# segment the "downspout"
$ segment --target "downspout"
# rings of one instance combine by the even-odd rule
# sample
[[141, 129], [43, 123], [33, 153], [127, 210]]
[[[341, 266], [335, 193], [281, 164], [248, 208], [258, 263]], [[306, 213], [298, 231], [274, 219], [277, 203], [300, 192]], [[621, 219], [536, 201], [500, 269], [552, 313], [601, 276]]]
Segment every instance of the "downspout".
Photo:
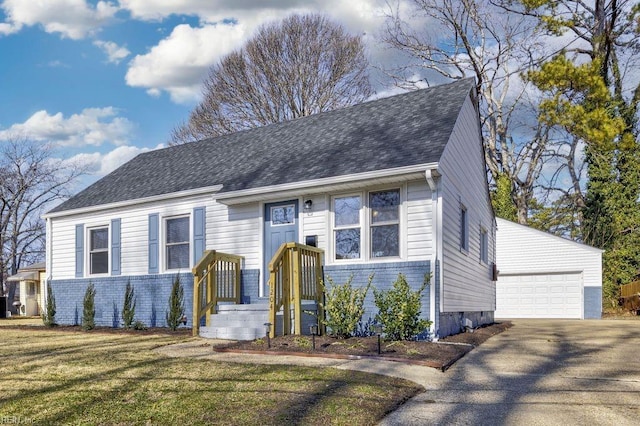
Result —
[[47, 216], [46, 220], [45, 249], [45, 261], [46, 283], [43, 290], [43, 302], [42, 307], [44, 310], [46, 302], [48, 299], [48, 289], [52, 276], [52, 227], [51, 218]]
[[430, 286], [430, 302], [429, 307], [430, 311], [429, 316], [432, 322], [430, 327], [430, 331], [434, 341], [438, 341], [439, 327], [439, 302], [436, 296], [441, 286], [441, 273], [440, 269], [441, 265], [439, 265], [442, 236], [440, 214], [441, 209], [439, 197], [438, 182], [440, 175], [436, 169], [427, 169], [425, 172], [425, 177], [431, 192], [432, 233], [433, 235], [432, 240], [433, 244], [430, 265], [432, 275]]

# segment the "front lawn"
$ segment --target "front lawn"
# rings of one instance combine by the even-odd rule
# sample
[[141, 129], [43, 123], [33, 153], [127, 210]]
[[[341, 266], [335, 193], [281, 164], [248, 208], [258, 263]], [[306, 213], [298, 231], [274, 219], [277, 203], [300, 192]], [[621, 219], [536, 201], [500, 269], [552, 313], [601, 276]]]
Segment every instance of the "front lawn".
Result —
[[122, 334], [68, 331], [63, 329], [25, 328], [3, 328], [0, 332], [0, 418], [6, 421], [39, 424], [159, 424], [224, 424], [233, 425], [256, 424], [274, 425], [279, 424], [334, 424], [367, 425], [377, 423], [384, 415], [421, 390], [417, 384], [393, 378], [330, 368], [315, 368], [291, 366], [237, 364], [187, 358], [167, 358], [151, 350], [157, 347], [186, 340], [186, 336], [153, 334]]

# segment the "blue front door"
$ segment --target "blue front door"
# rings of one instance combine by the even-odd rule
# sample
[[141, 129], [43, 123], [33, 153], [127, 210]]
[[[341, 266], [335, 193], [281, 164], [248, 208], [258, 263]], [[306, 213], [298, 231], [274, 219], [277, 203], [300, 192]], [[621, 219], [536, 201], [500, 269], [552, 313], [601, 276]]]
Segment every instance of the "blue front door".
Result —
[[265, 295], [269, 294], [266, 287], [269, 277], [268, 265], [280, 245], [286, 242], [298, 242], [298, 203], [296, 199], [288, 201], [265, 204], [265, 211], [264, 216], [265, 220], [264, 229], [264, 264], [263, 271], [265, 290]]

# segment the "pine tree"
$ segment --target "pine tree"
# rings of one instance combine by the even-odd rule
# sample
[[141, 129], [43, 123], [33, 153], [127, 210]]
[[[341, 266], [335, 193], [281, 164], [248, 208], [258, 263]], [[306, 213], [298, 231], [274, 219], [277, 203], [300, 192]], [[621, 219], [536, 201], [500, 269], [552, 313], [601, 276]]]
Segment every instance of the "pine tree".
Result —
[[169, 309], [166, 315], [167, 326], [172, 330], [175, 331], [183, 320], [185, 312], [184, 299], [184, 292], [183, 287], [180, 281], [179, 275], [176, 275], [175, 279], [174, 279], [169, 299]]
[[86, 290], [83, 303], [82, 328], [87, 331], [95, 328], [95, 295], [96, 293], [94, 285], [90, 282]]
[[128, 279], [125, 291], [123, 308], [122, 312], [122, 316], [124, 328], [131, 328], [135, 317], [136, 300], [134, 292], [134, 289], [129, 280]]

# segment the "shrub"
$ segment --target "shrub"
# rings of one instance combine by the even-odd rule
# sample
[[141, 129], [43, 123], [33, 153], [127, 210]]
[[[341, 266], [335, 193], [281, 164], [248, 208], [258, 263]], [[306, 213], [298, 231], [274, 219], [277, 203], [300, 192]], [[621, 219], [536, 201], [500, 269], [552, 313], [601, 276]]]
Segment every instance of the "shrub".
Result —
[[404, 275], [399, 273], [397, 280], [393, 284], [393, 288], [386, 291], [378, 291], [374, 288], [374, 300], [379, 312], [376, 315], [375, 320], [384, 327], [385, 340], [410, 340], [422, 332], [431, 325], [431, 321], [425, 320], [420, 318], [421, 308], [421, 294], [425, 289], [429, 281], [429, 276], [425, 276], [424, 284], [416, 291], [412, 291]]
[[179, 275], [177, 274], [173, 283], [171, 293], [169, 299], [169, 309], [166, 315], [167, 326], [173, 331], [175, 331], [183, 320], [183, 317], [185, 313], [184, 300], [184, 292], [183, 287], [180, 281]]
[[52, 327], [56, 325], [55, 320], [56, 310], [56, 306], [55, 299], [52, 288], [50, 282], [47, 282], [47, 294], [44, 312], [43, 311], [42, 318], [44, 325], [48, 327]]
[[90, 330], [95, 328], [95, 296], [96, 292], [93, 283], [90, 282], [86, 290], [83, 302], [83, 306], [82, 327], [85, 330]]
[[328, 276], [329, 288], [327, 288], [324, 282], [321, 282], [325, 296], [325, 301], [322, 305], [326, 313], [327, 318], [319, 320], [330, 329], [332, 334], [339, 338], [346, 338], [350, 337], [355, 333], [364, 313], [364, 302], [373, 278], [373, 274], [369, 276], [367, 285], [359, 288], [353, 288], [351, 284], [354, 276], [350, 276], [346, 283], [342, 284], [337, 284]]
[[143, 322], [138, 320], [132, 326], [133, 329], [136, 330], [142, 331], [147, 330], [147, 328]]
[[123, 324], [126, 329], [131, 328], [134, 320], [135, 314], [136, 301], [134, 291], [135, 290], [128, 279], [125, 291], [123, 308], [122, 313]]

